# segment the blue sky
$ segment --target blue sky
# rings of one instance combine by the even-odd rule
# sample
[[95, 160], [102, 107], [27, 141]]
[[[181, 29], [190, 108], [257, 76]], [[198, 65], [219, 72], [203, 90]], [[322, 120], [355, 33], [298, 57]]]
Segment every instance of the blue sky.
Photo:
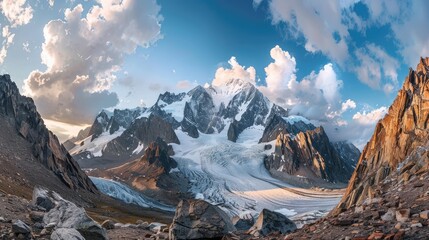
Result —
[[[150, 105], [154, 103], [159, 93], [166, 91], [187, 91], [197, 84], [211, 83], [219, 68], [230, 69], [229, 60], [233, 55], [240, 66], [253, 67], [256, 72], [256, 83], [269, 98], [295, 110], [326, 125], [330, 136], [335, 139], [349, 139], [361, 146], [367, 141], [377, 120], [384, 114], [396, 95], [410, 67], [415, 67], [420, 56], [429, 55], [429, 31], [425, 31], [424, 17], [429, 8], [429, 4], [424, 1], [367, 1], [363, 0], [315, 1], [250, 0], [246, 1], [211, 0], [207, 1], [189, 0], [180, 1], [158, 0], [117, 0], [81, 1], [29, 0], [13, 1], [5, 0], [1, 2], [1, 20], [3, 51], [0, 55], [0, 72], [10, 74], [26, 95], [33, 97], [42, 115], [60, 135], [70, 134], [92, 121], [93, 116], [102, 108], [131, 108], [143, 104]], [[285, 63], [278, 59], [277, 64], [281, 67], [293, 69], [292, 73], [281, 71], [279, 77], [275, 78], [274, 66], [267, 72], [267, 67], [275, 61], [271, 49], [276, 49], [289, 62]], [[321, 92], [322, 101], [313, 102], [309, 94], [313, 92]], [[297, 87], [290, 88], [291, 77], [296, 79]], [[292, 98], [298, 106], [290, 106], [285, 103]], [[305, 78], [312, 87], [305, 87], [301, 84]], [[284, 86], [284, 92], [273, 88], [274, 86]], [[311, 104], [313, 111], [305, 111]], [[83, 32], [86, 27], [93, 30]]]

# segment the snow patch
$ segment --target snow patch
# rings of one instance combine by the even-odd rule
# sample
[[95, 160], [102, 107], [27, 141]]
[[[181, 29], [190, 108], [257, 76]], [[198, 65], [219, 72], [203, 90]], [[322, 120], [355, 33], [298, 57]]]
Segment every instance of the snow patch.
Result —
[[[121, 126], [119, 130], [112, 134], [111, 134], [107, 131], [103, 132], [100, 136], [91, 141], [92, 137], [92, 135], [81, 141], [75, 143], [77, 145], [69, 151], [71, 155], [75, 155], [86, 151], [92, 154], [92, 156], [96, 157], [100, 157], [102, 156], [102, 152], [109, 142], [118, 137], [126, 130], [122, 127]], [[84, 142], [81, 146], [82, 141]]]
[[133, 150], [132, 154], [138, 154], [143, 150], [144, 146], [144, 144], [140, 142], [139, 143], [135, 150]]

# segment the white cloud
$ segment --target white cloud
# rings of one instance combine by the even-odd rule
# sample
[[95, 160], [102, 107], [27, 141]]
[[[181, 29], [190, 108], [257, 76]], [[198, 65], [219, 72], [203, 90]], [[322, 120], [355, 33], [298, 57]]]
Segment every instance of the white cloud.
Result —
[[[305, 49], [310, 52], [321, 52], [340, 64], [343, 64], [348, 57], [348, 48], [346, 40], [349, 38], [348, 26], [344, 24], [345, 20], [344, 14], [351, 13], [348, 9], [354, 3], [351, 1], [330, 1], [292, 0], [288, 1], [280, 0], [272, 0], [269, 5], [270, 12], [272, 17], [273, 24], [285, 23], [287, 26], [287, 33], [296, 38], [303, 36], [305, 40]], [[261, 1], [254, 1], [254, 4], [259, 4]]]
[[249, 83], [256, 84], [255, 80], [256, 76], [256, 72], [254, 68], [255, 67], [248, 67], [247, 69], [243, 66], [240, 65], [237, 61], [235, 57], [231, 57], [229, 61], [228, 62], [231, 68], [226, 68], [222, 67], [218, 68], [215, 74], [215, 77], [212, 82], [213, 86], [219, 86], [224, 84], [233, 79], [238, 79], [249, 82]]
[[48, 129], [54, 132], [61, 142], [63, 142], [77, 135], [79, 131], [90, 126], [91, 125], [77, 125], [60, 122], [44, 119], [44, 123], [45, 123]]
[[369, 86], [374, 89], [380, 89], [382, 84], [383, 80], [388, 82], [384, 84], [383, 89], [387, 93], [392, 91], [398, 84], [397, 73], [399, 66], [399, 62], [388, 54], [380, 47], [374, 44], [368, 44], [363, 48], [357, 49], [355, 53], [357, 59], [358, 65], [353, 69], [357, 73], [358, 79]]
[[350, 109], [354, 109], [356, 108], [356, 104], [353, 100], [349, 99], [346, 100], [346, 101], [342, 103], [341, 111], [344, 112]]
[[259, 88], [269, 99], [283, 107], [291, 109], [291, 113], [304, 116], [314, 120], [324, 121], [340, 115], [341, 105], [341, 99], [340, 90], [342, 86], [342, 81], [338, 79], [332, 64], [328, 63], [317, 73], [313, 71], [312, 73], [300, 81], [297, 81], [296, 74], [296, 61], [294, 57], [290, 55], [287, 51], [283, 51], [278, 45], [269, 52], [274, 61], [265, 68], [267, 86], [260, 86]]
[[160, 33], [160, 22], [162, 18], [159, 14], [160, 9], [155, 0], [99, 0], [97, 5], [93, 6], [84, 17], [83, 15], [84, 9], [80, 4], [73, 9], [66, 9], [64, 20], [54, 20], [45, 25], [44, 30], [45, 41], [42, 47], [42, 62], [48, 68], [44, 71], [36, 70], [30, 73], [24, 84], [25, 93], [34, 99], [42, 116], [49, 119], [76, 124], [82, 124], [91, 122], [94, 116], [100, 109], [114, 106], [119, 102], [116, 93], [108, 92], [116, 78], [116, 74], [120, 71], [125, 55], [134, 53], [137, 47], [147, 47], [162, 37]]
[[54, 0], [48, 0], [48, 3], [50, 7], [53, 7], [54, 5]]
[[353, 121], [354, 120], [360, 124], [365, 125], [375, 125], [378, 121], [379, 120], [384, 117], [384, 116], [387, 112], [387, 108], [383, 106], [383, 107], [378, 108], [368, 112], [366, 111], [361, 112], [357, 112], [353, 117]]
[[427, 31], [427, 14], [429, 7], [429, 2], [422, 0], [409, 1], [405, 11], [401, 11], [392, 16], [393, 19], [390, 24], [396, 38], [399, 42], [400, 48], [400, 52], [403, 57], [406, 64], [413, 67], [417, 65], [420, 56], [424, 57], [429, 56], [429, 31]]
[[2, 0], [0, 6], [2, 14], [7, 18], [10, 23], [12, 27], [16, 27], [22, 25], [28, 24], [32, 18], [33, 16], [33, 11], [32, 7], [28, 4], [26, 4], [26, 0]]
[[9, 47], [13, 44], [13, 42], [15, 35], [10, 32], [10, 28], [7, 25], [2, 28], [2, 36], [3, 38], [2, 47], [0, 51], [0, 64], [3, 64], [5, 59], [7, 56], [7, 51]]
[[325, 124], [324, 127], [329, 136], [330, 140], [335, 141], [346, 140], [351, 142], [360, 149], [362, 150], [370, 138], [373, 134], [376, 123], [381, 119], [382, 119], [387, 112], [387, 107], [379, 107], [381, 108], [370, 110], [365, 110], [356, 113], [353, 117], [351, 121], [346, 124]]

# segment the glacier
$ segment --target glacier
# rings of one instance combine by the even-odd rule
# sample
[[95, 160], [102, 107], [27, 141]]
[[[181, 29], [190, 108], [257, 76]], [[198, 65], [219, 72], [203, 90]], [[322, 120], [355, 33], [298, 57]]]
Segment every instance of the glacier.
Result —
[[[263, 159], [266, 154], [271, 154], [274, 150], [264, 150], [265, 143], [259, 144], [254, 141], [263, 134], [263, 127], [254, 126], [247, 129], [241, 134], [236, 143], [227, 140], [225, 132], [214, 134], [201, 134], [198, 139], [191, 138], [180, 130], [175, 131], [181, 144], [172, 144], [175, 152], [174, 158], [178, 163], [178, 168], [191, 182], [190, 190], [196, 198], [205, 200], [220, 207], [231, 216], [239, 216], [245, 213], [255, 216], [265, 208], [283, 213], [289, 217], [314, 215], [314, 212], [325, 213], [332, 209], [342, 197], [342, 191], [323, 191], [296, 187], [274, 178], [270, 174], [264, 166]], [[274, 141], [269, 144], [274, 145]]]
[[173, 212], [175, 211], [175, 207], [170, 206], [149, 198], [142, 194], [134, 190], [128, 186], [119, 182], [109, 179], [100, 178], [96, 177], [89, 177], [92, 181], [101, 192], [107, 195], [125, 202], [128, 203], [137, 205], [148, 208], [153, 208], [160, 209], [166, 211]]

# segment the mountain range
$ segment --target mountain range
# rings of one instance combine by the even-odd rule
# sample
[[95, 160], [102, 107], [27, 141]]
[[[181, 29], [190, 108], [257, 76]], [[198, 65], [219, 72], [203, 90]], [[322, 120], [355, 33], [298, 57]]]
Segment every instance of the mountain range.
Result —
[[[174, 206], [183, 198], [199, 198], [220, 206], [233, 217], [247, 211], [256, 214], [264, 207], [279, 209], [285, 201], [291, 203], [290, 191], [279, 192], [262, 201], [259, 195], [252, 195], [250, 191], [259, 191], [263, 189], [277, 189], [285, 183], [303, 187], [344, 187], [353, 171], [360, 153], [358, 149], [348, 142], [331, 142], [322, 126], [316, 126], [309, 120], [301, 116], [290, 115], [288, 110], [273, 103], [251, 83], [238, 79], [232, 79], [220, 85], [197, 86], [188, 92], [180, 93], [166, 92], [160, 95], [153, 106], [145, 108], [103, 110], [95, 118], [92, 126], [81, 131], [77, 137], [64, 142], [70, 152], [89, 176], [106, 178], [126, 184], [133, 189], [163, 204]], [[163, 146], [157, 150], [175, 161], [148, 161], [147, 151], [154, 146]], [[310, 193], [308, 201], [316, 200], [314, 193]], [[330, 203], [321, 209], [329, 209]], [[299, 213], [309, 210], [302, 208]], [[109, 191], [112, 196], [119, 196]], [[241, 180], [238, 184], [234, 178]], [[315, 204], [314, 209], [320, 208]]]

